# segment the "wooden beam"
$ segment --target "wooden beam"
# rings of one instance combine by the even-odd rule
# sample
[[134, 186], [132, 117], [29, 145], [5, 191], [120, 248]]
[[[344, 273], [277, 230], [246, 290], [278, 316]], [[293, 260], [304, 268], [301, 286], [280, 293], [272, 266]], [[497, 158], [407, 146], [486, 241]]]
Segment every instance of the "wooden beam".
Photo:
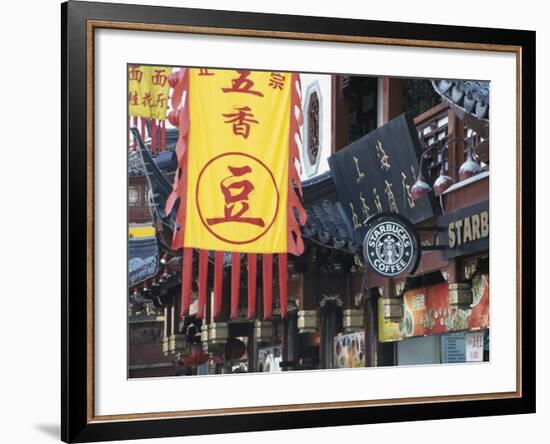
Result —
[[382, 124], [386, 123], [403, 112], [402, 97], [402, 81], [398, 78], [383, 77], [382, 80]]

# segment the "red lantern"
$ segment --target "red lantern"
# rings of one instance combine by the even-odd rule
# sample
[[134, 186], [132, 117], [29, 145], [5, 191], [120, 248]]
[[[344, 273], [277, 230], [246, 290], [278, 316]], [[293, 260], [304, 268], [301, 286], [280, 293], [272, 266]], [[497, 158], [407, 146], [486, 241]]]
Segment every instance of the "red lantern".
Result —
[[454, 184], [454, 180], [449, 176], [448, 176], [442, 168], [439, 176], [435, 182], [434, 185], [434, 191], [436, 196], [439, 196], [451, 186]]
[[212, 354], [212, 359], [215, 364], [222, 364], [225, 360], [223, 355], [218, 354], [214, 354], [213, 356]]
[[173, 71], [168, 77], [168, 82], [171, 88], [175, 88], [181, 79], [183, 73], [180, 69], [179, 71]]
[[226, 344], [225, 349], [225, 355], [228, 360], [236, 360], [241, 358], [245, 354], [246, 350], [246, 345], [241, 341], [235, 338], [230, 338]]
[[431, 187], [429, 185], [425, 180], [423, 175], [421, 173], [411, 188], [411, 192], [412, 198], [415, 201], [426, 195], [427, 193], [431, 191]]
[[466, 160], [461, 166], [459, 170], [459, 179], [462, 181], [474, 176], [482, 172], [482, 169], [478, 162], [475, 161], [473, 155], [469, 152]]
[[167, 118], [171, 125], [175, 126], [176, 127], [178, 126], [181, 112], [180, 111], [173, 110], [169, 112]]
[[193, 344], [191, 347], [191, 351], [189, 355], [184, 356], [181, 358], [181, 362], [184, 366], [193, 367], [199, 366], [206, 363], [208, 361], [209, 355], [203, 351], [200, 344]]

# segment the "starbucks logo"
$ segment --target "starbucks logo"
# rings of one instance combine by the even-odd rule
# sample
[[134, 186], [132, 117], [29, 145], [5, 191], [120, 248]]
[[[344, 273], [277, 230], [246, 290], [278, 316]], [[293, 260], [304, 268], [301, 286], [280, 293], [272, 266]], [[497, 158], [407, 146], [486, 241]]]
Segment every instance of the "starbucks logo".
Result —
[[395, 276], [412, 269], [417, 262], [418, 254], [418, 239], [412, 227], [409, 222], [393, 215], [381, 215], [368, 223], [370, 224], [366, 236], [364, 240], [363, 251], [365, 258], [372, 269], [382, 276], [390, 277]]

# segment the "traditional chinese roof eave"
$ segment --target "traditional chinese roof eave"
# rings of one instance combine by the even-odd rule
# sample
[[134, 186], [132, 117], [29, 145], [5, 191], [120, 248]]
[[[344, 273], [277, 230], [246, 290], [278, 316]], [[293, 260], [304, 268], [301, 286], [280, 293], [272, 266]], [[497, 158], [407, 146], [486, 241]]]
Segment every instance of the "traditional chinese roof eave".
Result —
[[[136, 130], [135, 133], [138, 146], [138, 151], [130, 151], [130, 157], [136, 158], [136, 162], [140, 165], [139, 169], [142, 171], [147, 180], [150, 189], [149, 204], [153, 212], [155, 220], [162, 225], [165, 230], [171, 232], [174, 225], [174, 215], [167, 215], [165, 212], [165, 204], [172, 190], [171, 180], [176, 167], [174, 155], [173, 151], [167, 151], [160, 154], [154, 158]], [[169, 250], [168, 245], [163, 245], [165, 250]]]
[[486, 81], [462, 80], [434, 79], [432, 85], [435, 91], [441, 96], [442, 100], [450, 106], [458, 117], [462, 119], [471, 127], [487, 139], [488, 135], [490, 108], [490, 83]]
[[306, 224], [302, 229], [302, 234], [304, 238], [316, 244], [354, 254], [358, 251], [360, 246], [353, 241], [351, 223], [337, 198], [336, 190], [332, 175], [329, 171], [302, 182], [303, 194], [303, 204], [308, 216]]
[[[150, 154], [150, 150], [147, 149], [147, 151], [156, 164], [163, 172], [168, 173], [173, 172], [176, 166], [173, 152], [175, 149], [179, 135], [179, 131], [174, 128], [166, 129], [166, 150], [158, 154], [153, 158]], [[129, 176], [145, 176], [146, 172], [141, 157], [143, 154], [141, 149], [136, 150], [130, 149], [128, 157], [128, 172]], [[141, 140], [145, 147], [150, 149], [150, 141], [145, 141]]]

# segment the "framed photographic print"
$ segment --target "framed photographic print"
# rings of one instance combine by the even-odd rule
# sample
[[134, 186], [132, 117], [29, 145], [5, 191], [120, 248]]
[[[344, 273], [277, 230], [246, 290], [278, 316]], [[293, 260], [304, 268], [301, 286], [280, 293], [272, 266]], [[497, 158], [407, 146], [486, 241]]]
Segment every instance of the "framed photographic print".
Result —
[[62, 5], [63, 262], [62, 267], [62, 440], [80, 442], [535, 412], [534, 184], [535, 140], [535, 33], [523, 31], [68, 1]]

